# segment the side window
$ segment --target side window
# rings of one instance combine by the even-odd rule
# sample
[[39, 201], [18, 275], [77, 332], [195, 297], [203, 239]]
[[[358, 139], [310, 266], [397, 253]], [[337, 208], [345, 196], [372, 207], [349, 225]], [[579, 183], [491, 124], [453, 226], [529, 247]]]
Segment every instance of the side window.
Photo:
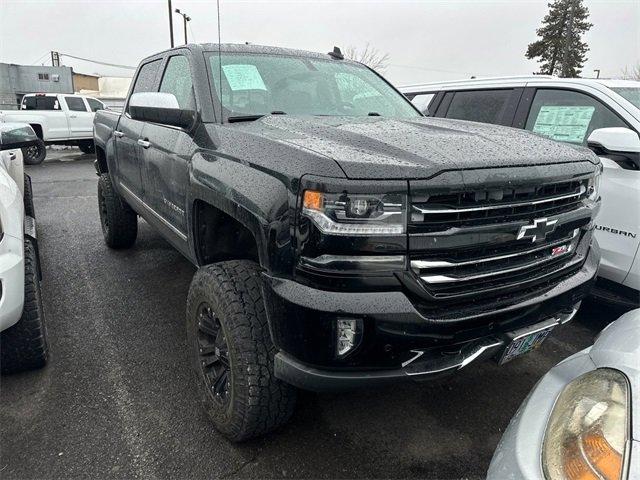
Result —
[[556, 89], [539, 89], [536, 93], [530, 109], [525, 128], [554, 140], [586, 145], [587, 138], [594, 129], [612, 127], [628, 127], [623, 121], [607, 107], [599, 101], [585, 94], [576, 91]]
[[426, 93], [422, 94], [418, 94], [414, 96], [411, 100], [414, 105], [425, 115], [429, 115], [429, 108], [428, 110], [429, 105], [435, 96], [435, 93]]
[[461, 91], [455, 92], [446, 114], [447, 118], [466, 120], [487, 123], [498, 124], [504, 113], [513, 89], [500, 89], [496, 90]]
[[96, 112], [96, 111], [105, 109], [104, 105], [102, 103], [95, 99], [91, 98], [86, 98], [87, 101], [92, 112]]
[[75, 97], [65, 96], [65, 101], [70, 111], [79, 111], [86, 112], [87, 110], [84, 101], [81, 97]]
[[[161, 65], [161, 59], [157, 59], [141, 66], [137, 76], [131, 93], [148, 92], [155, 91], [155, 81]], [[125, 111], [128, 111], [128, 104]]]
[[189, 66], [189, 61], [184, 55], [170, 57], [164, 72], [159, 91], [166, 93], [172, 93], [176, 98], [181, 109], [195, 110], [195, 102], [192, 79]]

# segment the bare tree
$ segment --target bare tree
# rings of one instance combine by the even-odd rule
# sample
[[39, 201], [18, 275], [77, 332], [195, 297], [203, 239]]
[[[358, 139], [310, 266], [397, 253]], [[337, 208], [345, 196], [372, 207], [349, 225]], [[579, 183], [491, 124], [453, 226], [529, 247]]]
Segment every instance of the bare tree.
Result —
[[623, 79], [640, 81], [640, 63], [639, 63], [632, 67], [625, 67], [622, 71], [621, 78]]
[[347, 47], [344, 56], [350, 59], [364, 64], [375, 70], [382, 71], [387, 68], [390, 58], [389, 54], [380, 52], [378, 49], [372, 46], [367, 42], [363, 50], [352, 46]]

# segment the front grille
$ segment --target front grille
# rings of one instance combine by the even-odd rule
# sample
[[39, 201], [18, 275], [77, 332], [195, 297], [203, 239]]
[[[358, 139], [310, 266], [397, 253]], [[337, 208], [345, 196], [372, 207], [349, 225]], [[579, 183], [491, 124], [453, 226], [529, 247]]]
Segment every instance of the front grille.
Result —
[[[587, 180], [570, 180], [542, 185], [485, 190], [480, 189], [433, 195], [412, 190], [409, 229], [411, 250], [410, 265], [416, 279], [430, 300], [450, 306], [453, 301], [460, 309], [467, 303], [476, 306], [510, 298], [515, 302], [527, 292], [552, 287], [565, 275], [580, 268], [588, 251], [591, 235], [583, 229], [590, 223], [590, 211], [584, 207], [588, 192]], [[538, 222], [555, 227], [543, 230], [539, 238], [522, 238], [523, 227], [532, 227], [532, 231], [537, 231]]]
[[452, 228], [508, 222], [532, 218], [547, 217], [567, 212], [578, 208], [587, 195], [587, 180], [574, 180], [538, 186], [524, 186], [486, 190], [476, 190], [434, 195], [413, 195], [410, 222], [413, 231], [438, 231]]

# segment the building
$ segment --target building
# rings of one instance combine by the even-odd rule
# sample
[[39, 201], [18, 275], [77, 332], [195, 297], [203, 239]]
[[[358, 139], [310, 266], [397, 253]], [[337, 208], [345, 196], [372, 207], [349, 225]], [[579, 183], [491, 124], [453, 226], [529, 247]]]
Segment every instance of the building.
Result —
[[79, 92], [83, 90], [99, 90], [99, 76], [94, 75], [84, 74], [73, 72], [73, 88], [75, 93]]
[[0, 63], [0, 109], [17, 109], [24, 94], [37, 92], [48, 93], [74, 93], [73, 72], [71, 67], [33, 66]]
[[100, 100], [106, 105], [115, 110], [121, 110], [124, 104], [125, 99], [133, 79], [129, 77], [100, 77], [98, 80], [98, 85], [96, 89], [81, 89], [77, 90], [79, 93], [94, 97]]

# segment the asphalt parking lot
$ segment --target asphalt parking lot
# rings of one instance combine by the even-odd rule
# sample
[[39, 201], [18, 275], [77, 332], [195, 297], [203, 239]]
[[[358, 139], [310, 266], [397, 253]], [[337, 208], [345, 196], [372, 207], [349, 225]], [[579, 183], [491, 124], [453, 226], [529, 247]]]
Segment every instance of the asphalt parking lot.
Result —
[[213, 429], [199, 405], [187, 362], [184, 326], [185, 299], [194, 268], [143, 221], [135, 248], [115, 252], [104, 247], [98, 216], [93, 158], [72, 149], [53, 152], [42, 166], [27, 168], [32, 177], [44, 278], [43, 288], [52, 356], [49, 366], [40, 371], [2, 377], [0, 423], [2, 442], [0, 473], [3, 478], [58, 478], [62, 477], [125, 478], [483, 478], [504, 428], [533, 385], [554, 363], [591, 344], [596, 333], [621, 312], [588, 302], [573, 322], [558, 329], [538, 351], [502, 367], [489, 363], [471, 365], [457, 376], [431, 383], [402, 385], [384, 389], [331, 395], [302, 394], [293, 420], [276, 434], [240, 445], [230, 444]]

